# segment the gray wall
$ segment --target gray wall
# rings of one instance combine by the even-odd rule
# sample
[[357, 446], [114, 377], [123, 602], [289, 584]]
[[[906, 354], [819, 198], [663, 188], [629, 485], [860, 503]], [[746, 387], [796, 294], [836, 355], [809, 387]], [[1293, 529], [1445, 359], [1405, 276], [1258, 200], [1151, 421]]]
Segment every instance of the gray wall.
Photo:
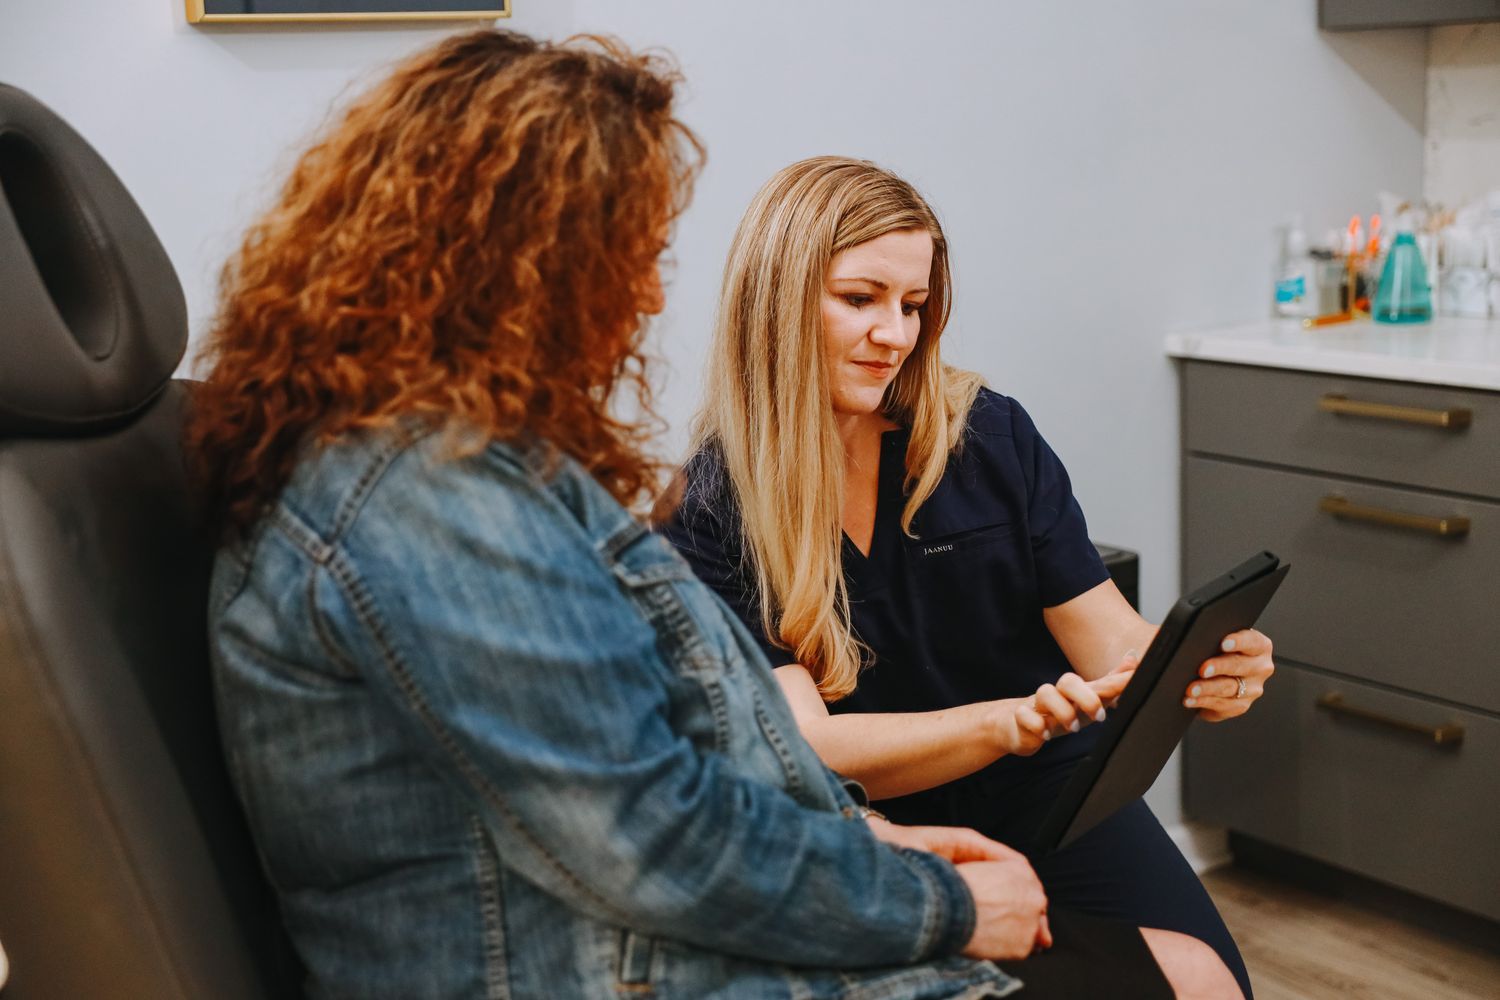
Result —
[[[1430, 32], [1426, 133], [1427, 137], [1424, 185], [1424, 199], [1454, 209], [1487, 192], [1500, 190], [1500, 114], [1495, 113], [1500, 100], [1500, 23], [1441, 27]], [[1500, 266], [1491, 261], [1491, 270]]]
[[[516, 0], [510, 27], [545, 35], [599, 30], [675, 51], [690, 79], [683, 113], [707, 141], [711, 160], [677, 243], [679, 266], [662, 323], [663, 409], [673, 424], [671, 447], [680, 447], [695, 400], [720, 265], [736, 220], [758, 185], [778, 167], [808, 154], [839, 153], [870, 157], [910, 177], [939, 209], [954, 247], [959, 295], [946, 351], [1025, 403], [1072, 471], [1096, 538], [1142, 551], [1145, 612], [1159, 617], [1178, 592], [1176, 395], [1172, 369], [1160, 350], [1164, 333], [1256, 319], [1266, 314], [1275, 222], [1300, 211], [1315, 234], [1366, 207], [1377, 190], [1419, 191], [1422, 180], [1426, 41], [1422, 31], [1320, 36], [1307, 0], [1157, 0], [1128, 4], [1099, 0], [1063, 4], [778, 0], [734, 7], [695, 0]], [[195, 332], [204, 327], [220, 262], [334, 97], [445, 30], [210, 30], [187, 27], [180, 0], [4, 0], [0, 79], [28, 88], [71, 120], [115, 166], [160, 231], [186, 286]], [[1168, 824], [1178, 819], [1176, 770], [1169, 770], [1151, 800]]]

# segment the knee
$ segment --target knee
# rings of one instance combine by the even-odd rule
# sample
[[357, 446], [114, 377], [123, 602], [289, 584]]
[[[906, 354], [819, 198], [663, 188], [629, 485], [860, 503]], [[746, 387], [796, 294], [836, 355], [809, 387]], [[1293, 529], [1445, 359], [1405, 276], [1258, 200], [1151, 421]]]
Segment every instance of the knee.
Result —
[[1215, 951], [1199, 939], [1177, 932], [1142, 927], [1141, 932], [1152, 954], [1179, 1000], [1242, 1000], [1243, 995], [1233, 975]]

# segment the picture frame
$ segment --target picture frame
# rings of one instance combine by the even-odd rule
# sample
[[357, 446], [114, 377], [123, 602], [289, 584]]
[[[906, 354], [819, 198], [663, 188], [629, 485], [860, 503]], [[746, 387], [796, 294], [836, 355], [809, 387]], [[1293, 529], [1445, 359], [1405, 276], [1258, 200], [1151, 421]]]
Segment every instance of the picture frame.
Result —
[[185, 0], [187, 21], [195, 25], [235, 24], [430, 21], [491, 20], [511, 16], [511, 0]]

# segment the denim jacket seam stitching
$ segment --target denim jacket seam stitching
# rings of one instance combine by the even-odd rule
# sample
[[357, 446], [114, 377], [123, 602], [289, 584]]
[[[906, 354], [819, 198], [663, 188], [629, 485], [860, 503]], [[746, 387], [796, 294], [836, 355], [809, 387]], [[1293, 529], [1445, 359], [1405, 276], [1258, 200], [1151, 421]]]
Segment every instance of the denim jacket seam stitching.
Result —
[[[554, 478], [544, 481], [536, 479], [535, 470], [518, 456], [512, 447], [504, 442], [492, 442], [490, 449], [509, 465], [515, 487], [532, 494], [545, 509], [567, 526], [566, 530], [592, 552], [600, 568], [620, 583], [624, 583], [620, 576], [616, 560], [605, 552], [604, 545], [588, 527], [564, 494], [563, 486], [568, 476], [584, 475], [565, 464]], [[606, 541], [621, 536], [628, 536], [632, 541], [637, 534], [650, 530], [626, 513], [626, 522], [604, 537]]]
[[422, 694], [400, 654], [388, 640], [372, 600], [361, 584], [353, 567], [341, 553], [335, 552], [327, 564], [349, 597], [354, 610], [369, 631], [400, 692], [466, 781], [509, 822], [562, 879], [622, 923], [629, 919], [627, 915], [594, 891], [549, 851], [541, 841], [520, 819], [474, 763], [456, 743]]
[[923, 923], [919, 938], [919, 948], [910, 961], [921, 961], [933, 954], [940, 941], [945, 917], [943, 896], [945, 889], [934, 872], [928, 870], [927, 861], [922, 852], [907, 848], [900, 849], [930, 892], [931, 902], [923, 906]]
[[711, 715], [714, 727], [715, 748], [722, 752], [727, 748], [731, 739], [731, 724], [728, 703], [728, 697], [719, 678], [709, 675], [703, 675], [696, 679], [704, 693]]
[[272, 510], [270, 515], [272, 523], [278, 528], [281, 534], [299, 550], [315, 563], [320, 564], [326, 563], [331, 555], [331, 548], [315, 529], [283, 504], [278, 504]]
[[[671, 639], [673, 652], [669, 659], [672, 664], [705, 685], [718, 674], [732, 672], [733, 663], [710, 649], [700, 624], [673, 584], [695, 580], [690, 568], [678, 561], [654, 564], [640, 571], [632, 570], [620, 561], [620, 554], [642, 538], [655, 536], [643, 525], [632, 519], [609, 534], [594, 546], [601, 562], [638, 612], [661, 639]], [[722, 748], [730, 738], [726, 718], [725, 725], [716, 729], [717, 744]]]
[[764, 736], [781, 765], [786, 782], [786, 791], [795, 797], [806, 791], [806, 782], [786, 740], [776, 728], [761, 699], [761, 694], [753, 689], [751, 693], [757, 722]]
[[359, 672], [357, 667], [339, 644], [331, 631], [323, 613], [319, 607], [316, 595], [317, 575], [317, 565], [309, 569], [307, 588], [307, 600], [308, 612], [314, 635], [326, 655], [344, 671], [346, 677], [358, 677]]
[[330, 522], [329, 541], [335, 544], [353, 523], [378, 482], [389, 467], [415, 444], [436, 432], [430, 429], [419, 431], [398, 427], [393, 437], [385, 440], [376, 448], [365, 463], [360, 475], [346, 493], [336, 509]]
[[[634, 604], [649, 606], [650, 612], [642, 617], [659, 633], [675, 641], [681, 665], [700, 675], [711, 675], [721, 666], [726, 674], [731, 667], [730, 663], [712, 652], [697, 622], [680, 597], [670, 586], [670, 581], [661, 581], [636, 588], [626, 585], [630, 592], [627, 596]], [[621, 579], [617, 570], [615, 579]]]
[[934, 879], [939, 882], [941, 895], [940, 913], [942, 917], [934, 947], [946, 945], [948, 952], [958, 952], [972, 935], [977, 925], [977, 910], [971, 893], [958, 874], [954, 864], [935, 855], [929, 855], [927, 860]]
[[484, 930], [483, 934], [486, 970], [485, 975], [487, 1000], [508, 1000], [510, 994], [503, 925], [503, 901], [498, 868], [490, 851], [482, 818], [476, 814], [470, 814], [470, 829], [475, 851], [474, 863], [476, 880], [480, 890], [480, 909]]
[[649, 529], [631, 516], [626, 522], [611, 532], [596, 544], [596, 548], [610, 563], [614, 563], [619, 554], [627, 548], [642, 535], [649, 533]]
[[612, 566], [617, 567], [617, 574], [628, 586], [645, 587], [666, 583], [691, 580], [695, 578], [690, 568], [670, 563], [657, 564], [640, 570], [633, 570], [616, 561], [617, 553], [600, 552], [609, 558]]

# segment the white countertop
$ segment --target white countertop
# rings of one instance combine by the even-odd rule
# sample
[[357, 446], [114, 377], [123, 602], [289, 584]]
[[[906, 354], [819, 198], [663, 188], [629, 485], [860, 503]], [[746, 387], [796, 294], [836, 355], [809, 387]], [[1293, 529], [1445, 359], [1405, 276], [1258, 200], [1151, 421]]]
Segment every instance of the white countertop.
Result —
[[1441, 317], [1425, 325], [1382, 325], [1366, 320], [1305, 330], [1299, 320], [1270, 320], [1243, 326], [1168, 335], [1164, 346], [1172, 357], [1496, 390], [1500, 390], [1500, 319], [1481, 320]]

